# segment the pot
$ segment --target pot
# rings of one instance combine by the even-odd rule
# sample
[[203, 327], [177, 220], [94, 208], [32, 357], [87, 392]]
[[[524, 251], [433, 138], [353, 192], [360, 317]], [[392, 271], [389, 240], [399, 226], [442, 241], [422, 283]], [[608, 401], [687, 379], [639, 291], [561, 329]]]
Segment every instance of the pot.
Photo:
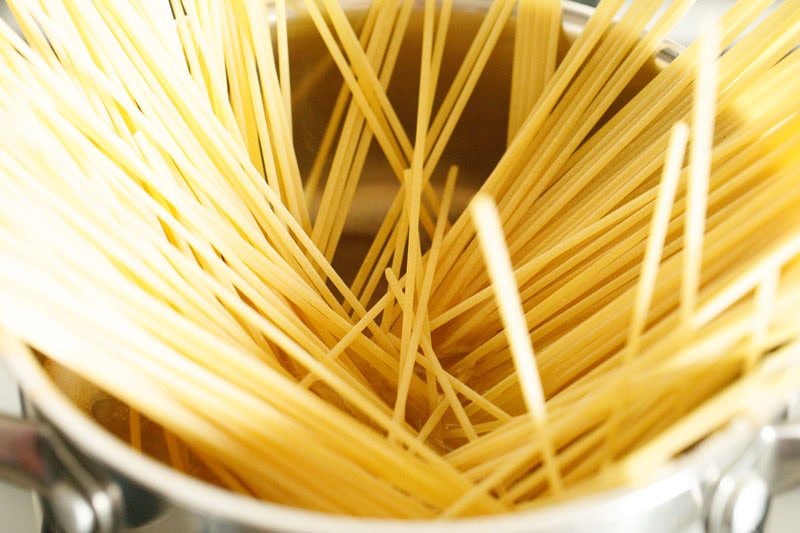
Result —
[[730, 424], [638, 485], [608, 491], [535, 510], [505, 515], [441, 521], [398, 521], [334, 516], [290, 508], [238, 495], [193, 479], [133, 450], [88, 417], [54, 384], [34, 353], [25, 346], [9, 340], [2, 350], [21, 389], [24, 420], [0, 415], [0, 478], [34, 489], [41, 500], [46, 528], [71, 533], [207, 531], [222, 532], [409, 532], [475, 533], [489, 530], [533, 533], [600, 532], [755, 531], [763, 524], [771, 497], [790, 489], [800, 482], [800, 422], [800, 400], [792, 395], [767, 399], [751, 414]]
[[[791, 474], [800, 464], [800, 426], [793, 425], [796, 402], [790, 397], [778, 395], [766, 399], [753, 414], [729, 425], [636, 486], [628, 486], [541, 508], [508, 515], [440, 521], [407, 521], [368, 519], [327, 515], [273, 504], [228, 492], [187, 476], [133, 450], [85, 415], [53, 381], [40, 363], [40, 358], [25, 346], [10, 339], [0, 348], [19, 384], [25, 419], [0, 417], [0, 478], [33, 488], [42, 500], [46, 527], [76, 533], [123, 531], [151, 532], [188, 531], [263, 532], [282, 531], [399, 531], [475, 532], [488, 530], [508, 532], [627, 531], [745, 531], [757, 529], [765, 518], [770, 497], [796, 484]], [[589, 17], [590, 9], [572, 2], [564, 2], [564, 28], [568, 35], [577, 33]], [[665, 43], [656, 63], [672, 61], [679, 51], [676, 45]], [[463, 2], [466, 8], [485, 9], [486, 2]]]

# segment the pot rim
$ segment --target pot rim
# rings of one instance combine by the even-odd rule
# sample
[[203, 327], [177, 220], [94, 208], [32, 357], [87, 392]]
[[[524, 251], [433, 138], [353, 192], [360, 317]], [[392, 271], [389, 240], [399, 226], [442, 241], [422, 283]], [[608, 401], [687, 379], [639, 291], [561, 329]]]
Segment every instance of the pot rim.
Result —
[[[424, 520], [406, 521], [339, 516], [293, 508], [234, 493], [188, 476], [134, 450], [84, 414], [51, 380], [30, 348], [10, 339], [4, 353], [10, 370], [16, 379], [26, 402], [34, 407], [37, 415], [42, 415], [48, 424], [52, 424], [66, 441], [75, 446], [92, 461], [96, 461], [104, 468], [110, 468], [177, 504], [202, 511], [224, 519], [230, 519], [260, 527], [280, 525], [282, 530], [297, 531], [372, 531], [379, 527], [389, 531], [398, 526], [431, 529], [431, 522]], [[505, 529], [506, 523], [529, 519], [544, 520], [558, 508], [565, 512], [571, 508], [578, 509], [574, 501], [541, 510], [523, 512], [506, 515], [448, 520], [447, 525], [458, 527], [460, 531], [478, 531], [489, 525]], [[586, 501], [595, 500], [595, 504], [616, 499], [616, 495], [605, 494], [580, 500], [582, 512], [586, 512]], [[440, 530], [445, 523], [436, 521], [436, 529]], [[618, 491], [620, 496], [629, 491]]]
[[[533, 509], [505, 514], [442, 520], [403, 520], [332, 515], [282, 505], [239, 494], [214, 486], [173, 469], [133, 449], [84, 414], [52, 381], [31, 349], [14, 339], [2, 339], [4, 356], [25, 400], [68, 442], [101, 468], [117, 472], [176, 505], [212, 518], [260, 530], [349, 532], [362, 533], [375, 531], [408, 532], [410, 528], [423, 532], [458, 532], [475, 533], [491, 530], [508, 532], [570, 530], [585, 524], [607, 525], [609, 518], [616, 520], [626, 515], [641, 514], [669, 505], [680, 498], [690, 498], [698, 511], [702, 506], [702, 484], [706, 472], [719, 466], [720, 458], [738, 454], [742, 443], [748, 443], [770, 416], [750, 417], [732, 422], [728, 427], [709, 437], [691, 451], [669, 462], [647, 479], [632, 485], [607, 490]], [[762, 413], [775, 411], [759, 409]]]

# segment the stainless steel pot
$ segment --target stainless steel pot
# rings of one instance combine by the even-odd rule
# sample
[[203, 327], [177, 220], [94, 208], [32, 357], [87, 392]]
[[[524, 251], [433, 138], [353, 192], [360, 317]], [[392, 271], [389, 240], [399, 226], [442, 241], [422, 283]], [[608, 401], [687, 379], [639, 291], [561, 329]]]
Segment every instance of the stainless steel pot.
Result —
[[46, 520], [62, 531], [82, 533], [120, 531], [153, 532], [196, 531], [254, 532], [346, 531], [350, 532], [395, 531], [479, 532], [486, 531], [545, 533], [587, 531], [598, 532], [753, 531], [764, 521], [770, 497], [798, 484], [800, 473], [800, 424], [790, 423], [800, 416], [800, 403], [789, 397], [766, 398], [749, 417], [736, 421], [638, 486], [626, 487], [532, 511], [500, 516], [441, 521], [394, 521], [332, 516], [284, 507], [237, 495], [190, 478], [134, 451], [83, 414], [47, 375], [36, 356], [26, 347], [11, 341], [2, 349], [21, 388], [26, 421], [0, 416], [0, 476], [35, 489], [42, 499]]
[[[622, 488], [531, 511], [502, 516], [440, 521], [391, 521], [334, 516], [284, 507], [227, 492], [182, 474], [134, 451], [86, 416], [53, 382], [29, 348], [10, 340], [0, 348], [20, 386], [25, 419], [0, 417], [0, 477], [33, 488], [41, 496], [46, 522], [56, 529], [71, 532], [135, 531], [140, 532], [194, 531], [258, 532], [271, 531], [425, 531], [458, 532], [499, 531], [507, 532], [630, 531], [749, 531], [761, 525], [771, 496], [795, 484], [800, 476], [800, 426], [792, 425], [797, 403], [786, 397], [766, 398], [748, 418], [737, 421], [671, 463], [641, 485]], [[591, 11], [579, 4], [564, 2], [564, 23], [567, 33], [575, 33], [583, 26]], [[656, 59], [669, 63], [678, 52], [677, 47], [667, 42]]]

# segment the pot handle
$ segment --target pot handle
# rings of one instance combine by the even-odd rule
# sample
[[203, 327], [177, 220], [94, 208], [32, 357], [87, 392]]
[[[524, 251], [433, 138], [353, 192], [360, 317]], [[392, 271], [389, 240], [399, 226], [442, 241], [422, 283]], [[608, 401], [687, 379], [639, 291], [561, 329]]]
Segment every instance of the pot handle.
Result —
[[733, 466], [719, 479], [710, 501], [707, 524], [709, 533], [728, 533], [744, 531], [759, 531], [767, 516], [771, 498], [800, 487], [800, 402], [791, 407], [787, 421], [763, 427], [755, 439]]
[[41, 495], [53, 518], [66, 533], [105, 533], [115, 530], [115, 509], [119, 500], [111, 483], [105, 483], [90, 473], [70, 451], [52, 429], [40, 423], [0, 414], [0, 478], [36, 491]]

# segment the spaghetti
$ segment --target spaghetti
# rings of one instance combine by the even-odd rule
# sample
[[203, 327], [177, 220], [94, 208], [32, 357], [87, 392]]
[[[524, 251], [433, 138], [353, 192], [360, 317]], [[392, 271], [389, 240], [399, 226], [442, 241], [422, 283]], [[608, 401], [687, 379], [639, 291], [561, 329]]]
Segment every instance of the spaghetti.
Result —
[[800, 89], [800, 3], [787, 0], [759, 19], [772, 2], [742, 0], [671, 64], [653, 66], [660, 43], [692, 3], [603, 0], [578, 36], [564, 36], [559, 3], [501, 0], [475, 15], [452, 1], [375, 0], [362, 12], [330, 0], [268, 3], [255, 0], [75, 0], [11, 0], [23, 37], [0, 24], [0, 329], [37, 350], [56, 382], [72, 391], [77, 382], [99, 390], [84, 408], [132, 446], [190, 474], [257, 498], [325, 512], [379, 517], [434, 518], [509, 512], [640, 479], [746, 410], [759, 394], [798, 387], [797, 357], [800, 311], [800, 109], [793, 97]]

